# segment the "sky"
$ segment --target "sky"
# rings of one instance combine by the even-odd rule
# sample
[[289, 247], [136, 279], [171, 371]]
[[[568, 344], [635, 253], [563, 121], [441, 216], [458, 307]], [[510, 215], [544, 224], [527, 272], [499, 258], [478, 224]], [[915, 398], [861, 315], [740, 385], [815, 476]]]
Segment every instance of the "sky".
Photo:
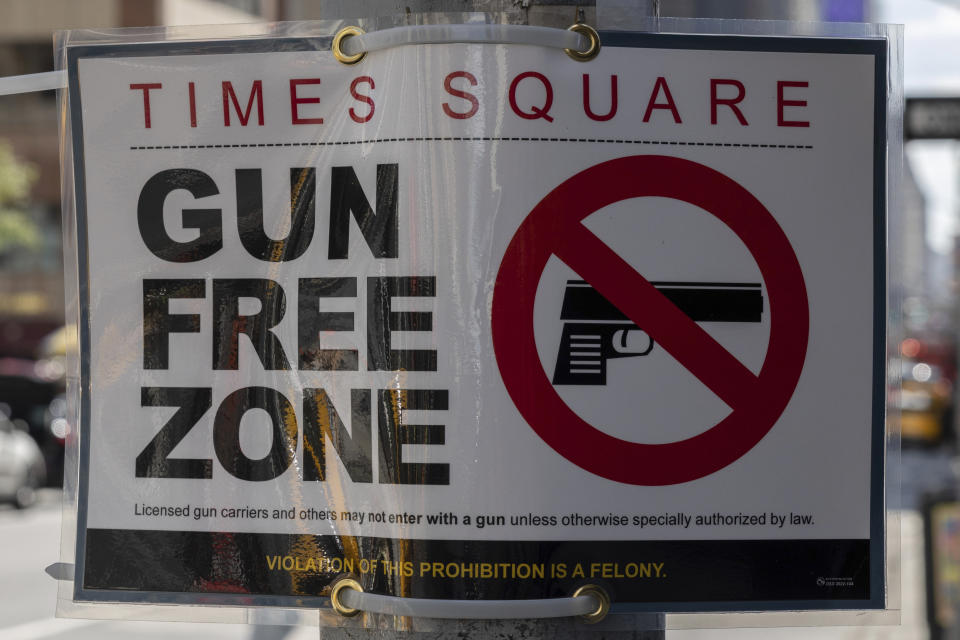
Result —
[[[960, 96], [960, 0], [881, 0], [876, 21], [904, 25], [904, 90], [906, 96]], [[952, 249], [954, 236], [960, 229], [957, 219], [960, 208], [958, 185], [960, 178], [960, 143], [950, 141], [922, 142], [910, 142], [905, 149], [907, 157], [923, 192], [927, 199], [928, 213], [927, 239], [930, 245], [939, 252], [946, 253]]]

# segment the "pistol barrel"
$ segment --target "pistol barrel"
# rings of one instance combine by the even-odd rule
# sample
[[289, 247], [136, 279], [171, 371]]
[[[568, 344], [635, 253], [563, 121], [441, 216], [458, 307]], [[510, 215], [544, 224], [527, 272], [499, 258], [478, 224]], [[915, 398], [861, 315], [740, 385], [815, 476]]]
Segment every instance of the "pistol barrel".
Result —
[[[760, 283], [708, 283], [686, 282], [651, 282], [655, 287], [694, 321], [703, 322], [760, 322], [763, 310], [763, 300]], [[567, 282], [561, 313], [561, 320], [594, 321], [630, 321], [625, 315], [584, 280], [571, 280]]]

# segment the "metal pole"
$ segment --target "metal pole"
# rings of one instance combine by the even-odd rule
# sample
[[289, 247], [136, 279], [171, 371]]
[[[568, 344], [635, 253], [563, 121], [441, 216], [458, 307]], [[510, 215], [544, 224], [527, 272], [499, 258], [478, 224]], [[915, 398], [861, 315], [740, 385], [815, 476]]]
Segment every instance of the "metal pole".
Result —
[[602, 640], [665, 640], [665, 616], [661, 614], [632, 615], [630, 623], [610, 618], [592, 626], [575, 619], [487, 620], [430, 620], [427, 625], [419, 625], [415, 620], [405, 626], [394, 625], [390, 628], [328, 627], [320, 626], [319, 640]]
[[[661, 614], [642, 614], [626, 618], [615, 615], [592, 626], [578, 619], [468, 620], [430, 620], [368, 615], [346, 622], [345, 626], [321, 626], [318, 635], [323, 640], [506, 640], [665, 640], [665, 616]], [[596, 24], [598, 0], [456, 0], [320, 0], [299, 5], [303, 15], [289, 16], [298, 19], [323, 18], [358, 18], [392, 14], [446, 12], [496, 12], [500, 20], [513, 24], [525, 24], [566, 28], [579, 18], [590, 24]], [[658, 17], [660, 0], [637, 0], [631, 4], [629, 10], [633, 17], [641, 16]]]

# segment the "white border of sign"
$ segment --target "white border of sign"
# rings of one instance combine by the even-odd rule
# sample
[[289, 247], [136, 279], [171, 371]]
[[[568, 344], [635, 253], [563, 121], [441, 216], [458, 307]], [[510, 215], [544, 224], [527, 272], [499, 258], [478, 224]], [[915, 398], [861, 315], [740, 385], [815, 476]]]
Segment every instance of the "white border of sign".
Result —
[[[888, 70], [898, 68], [900, 63], [900, 46], [899, 31], [861, 24], [854, 35], [888, 39], [888, 53], [887, 76], [892, 86], [888, 87], [885, 113], [877, 113], [881, 120], [887, 123], [886, 129], [883, 133], [887, 141], [886, 151], [887, 157], [883, 158], [881, 148], [877, 164], [878, 177], [888, 185], [888, 190], [894, 185], [899, 174], [900, 152], [900, 137], [897, 129], [898, 115], [901, 109], [899, 74]], [[784, 35], [785, 25], [766, 23], [762, 26], [740, 21], [689, 21], [671, 20], [658, 23], [661, 30], [676, 33], [710, 33], [734, 31], [743, 35], [745, 24], [759, 29], [756, 35], [773, 31], [778, 35]], [[79, 503], [78, 485], [68, 482], [66, 489], [68, 498], [65, 509], [64, 532], [61, 558], [66, 561], [74, 560], [75, 538], [77, 531], [77, 518], [83, 519], [83, 509], [74, 510]], [[70, 146], [65, 146], [63, 157], [65, 239], [75, 239], [77, 231], [77, 212], [73, 210], [74, 188], [83, 189], [73, 182], [73, 166]], [[67, 255], [66, 264], [71, 318], [79, 316], [79, 300], [85, 284], [77, 277], [84, 272], [74, 256]], [[725, 614], [721, 616], [682, 616], [691, 623], [684, 624], [674, 616], [670, 627], [703, 626], [742, 626], [747, 624], [741, 617], [737, 622], [730, 619], [740, 614]], [[196, 608], [191, 608], [192, 613], [185, 615], [177, 612], [173, 617], [177, 619], [239, 621], [238, 616], [219, 610], [210, 610], [200, 614]], [[889, 517], [885, 527], [882, 516], [874, 519], [873, 530], [883, 539], [882, 532], [886, 528], [889, 552], [898, 538], [898, 527], [895, 521], [891, 524]], [[74, 615], [82, 609], [86, 610], [88, 606], [72, 603], [72, 589], [61, 589], [58, 611], [61, 615]], [[94, 606], [95, 615], [109, 617], [140, 617], [147, 615], [145, 605], [117, 608], [110, 615]], [[889, 575], [875, 577], [887, 587], [885, 610], [896, 609], [900, 593], [890, 587], [898, 582]], [[115, 38], [119, 35], [131, 42], [153, 41], [149, 33], [140, 31], [134, 34], [97, 34], [96, 38]], [[69, 361], [71, 391], [75, 390], [82, 379], [79, 359], [75, 356]], [[60, 65], [65, 61], [65, 46], [84, 39], [87, 34], [67, 33], [60, 41]], [[886, 370], [883, 364], [885, 334], [880, 333], [877, 338], [877, 363], [881, 370]], [[68, 463], [68, 479], [76, 479], [79, 462], [75, 451], [71, 451], [71, 457]], [[819, 31], [839, 31], [836, 25], [805, 25], [814, 31], [803, 35], [822, 35]], [[882, 301], [887, 298], [887, 284], [881, 276], [876, 283], [877, 298]], [[884, 511], [884, 496], [877, 491], [878, 504], [873, 509], [874, 514], [882, 515]], [[886, 456], [888, 463], [897, 453], [896, 443], [888, 434], [887, 443], [894, 442], [893, 450], [888, 446]], [[794, 614], [765, 614], [759, 620], [765, 627], [774, 615], [778, 619]], [[896, 473], [887, 475], [887, 496], [891, 493], [891, 480], [897, 488]], [[64, 118], [63, 140], [70, 139], [69, 120]], [[614, 45], [619, 38], [619, 34], [607, 34], [608, 44]], [[881, 394], [875, 398], [875, 406], [879, 406], [881, 415], [884, 402]], [[622, 619], [625, 629], [633, 626], [626, 620], [630, 615], [616, 616]], [[885, 264], [886, 259], [882, 252], [876, 256], [878, 264]], [[880, 561], [875, 567], [885, 565], [888, 573], [893, 563]], [[218, 34], [221, 38], [237, 35], [226, 30]], [[886, 230], [880, 227], [877, 231], [878, 239], [886, 236]], [[325, 621], [329, 623], [341, 623], [340, 619], [335, 617]], [[165, 618], [170, 617], [171, 609], [164, 606]], [[202, 36], [198, 32], [196, 37], [207, 37], [210, 29], [205, 29]], [[289, 621], [290, 616], [281, 615], [279, 622]], [[318, 25], [314, 24], [310, 35], [318, 33]], [[872, 615], [878, 620], [883, 618], [882, 611]], [[879, 449], [874, 453], [883, 459], [884, 452]], [[184, 600], [174, 597], [169, 602], [183, 602]], [[61, 104], [66, 108], [66, 95], [63, 95]], [[295, 25], [294, 30], [299, 31], [304, 25]], [[330, 33], [334, 28], [323, 28], [324, 32]], [[875, 478], [875, 485], [882, 482], [882, 478]], [[77, 200], [82, 199], [82, 192], [77, 192]], [[892, 281], [896, 282], [897, 274], [891, 274]], [[246, 616], [242, 616], [243, 622], [250, 619]], [[844, 612], [836, 612], [841, 619]], [[878, 193], [882, 200], [886, 194]], [[190, 30], [184, 30], [184, 35], [188, 35]], [[862, 616], [857, 618], [858, 622], [864, 620]], [[798, 25], [788, 25], [792, 29]], [[85, 611], [84, 616], [92, 615]], [[875, 33], [865, 33], [871, 30]]]

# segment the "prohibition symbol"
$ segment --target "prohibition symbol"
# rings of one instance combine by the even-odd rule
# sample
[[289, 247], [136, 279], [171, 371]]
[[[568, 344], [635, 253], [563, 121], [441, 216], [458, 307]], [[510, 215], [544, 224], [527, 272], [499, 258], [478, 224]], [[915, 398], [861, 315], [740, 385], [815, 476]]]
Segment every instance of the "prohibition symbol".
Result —
[[[681, 158], [648, 155], [619, 158], [593, 166], [569, 178], [541, 200], [522, 223], [507, 248], [497, 276], [492, 307], [492, 335], [498, 367], [509, 395], [529, 426], [556, 452], [586, 471], [611, 480], [636, 485], [667, 485], [692, 481], [720, 470], [750, 451], [771, 429], [792, 397], [804, 365], [809, 329], [808, 301], [801, 268], [789, 240], [768, 210], [741, 185], [709, 167]], [[551, 254], [559, 258], [660, 345], [733, 410], [723, 420], [694, 437], [663, 444], [646, 444], [622, 440], [592, 426], [566, 405], [555, 390], [540, 361], [534, 335], [534, 304], [539, 281]], [[759, 268], [767, 290], [770, 324], [769, 346], [758, 376], [750, 370], [581, 223], [587, 216], [611, 204], [636, 197], [663, 197], [683, 201], [705, 210], [727, 225], [746, 246]]]

